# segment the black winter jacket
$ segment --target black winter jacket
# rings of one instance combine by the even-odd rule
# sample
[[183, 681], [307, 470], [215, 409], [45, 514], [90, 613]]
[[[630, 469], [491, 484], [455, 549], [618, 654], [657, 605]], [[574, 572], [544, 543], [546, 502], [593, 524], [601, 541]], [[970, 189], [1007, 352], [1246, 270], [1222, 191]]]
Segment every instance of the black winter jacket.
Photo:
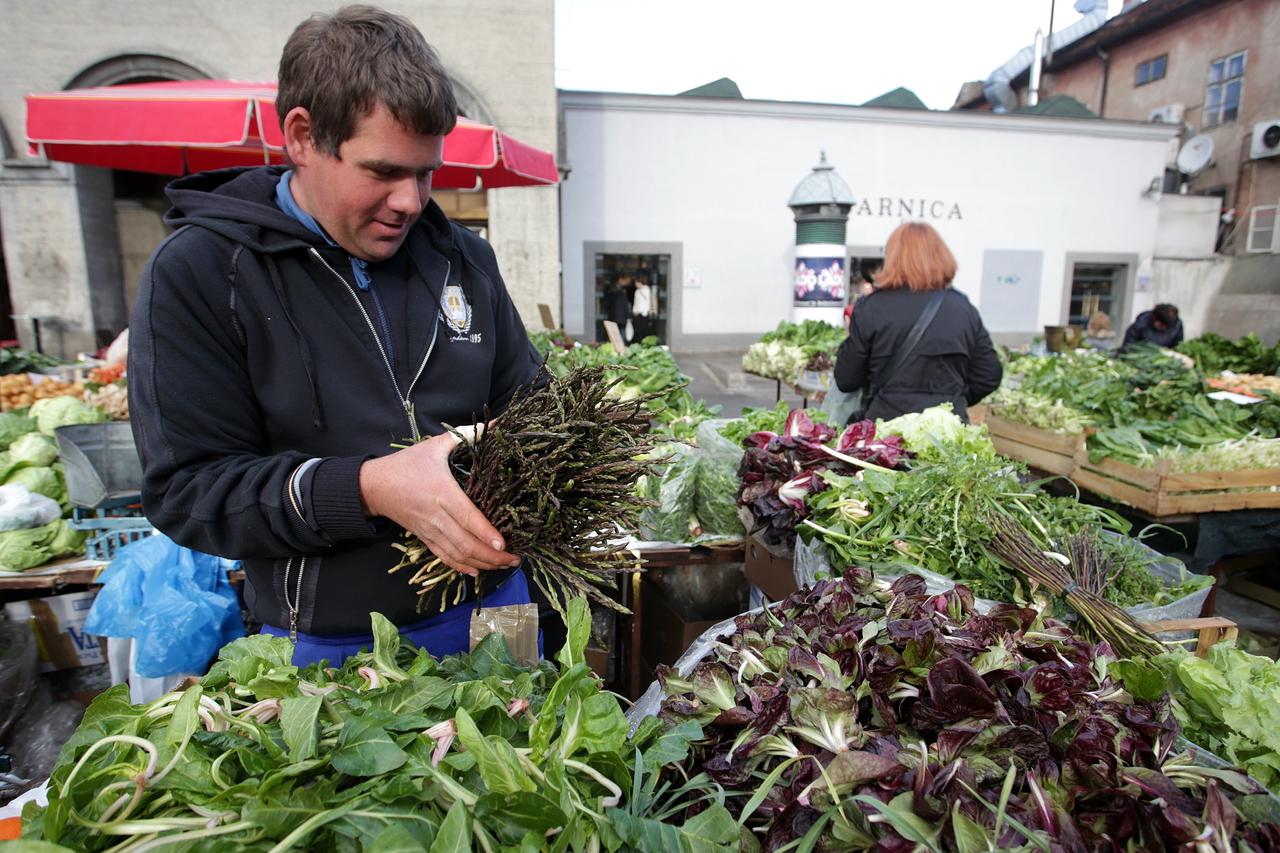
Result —
[[[391, 545], [403, 532], [385, 519], [367, 519], [361, 510], [359, 466], [411, 437], [410, 406], [422, 435], [439, 434], [443, 424], [464, 425], [505, 407], [518, 387], [531, 383], [539, 363], [499, 272], [491, 247], [430, 204], [400, 250], [410, 258], [397, 307], [407, 315], [399, 325], [410, 350], [400, 356], [395, 380], [380, 348], [369, 293], [358, 290], [347, 253], [326, 243], [276, 206], [273, 196], [282, 168], [260, 167], [203, 173], [176, 181], [167, 192], [174, 206], [165, 220], [177, 230], [155, 251], [143, 274], [131, 320], [129, 365], [131, 421], [144, 471], [143, 508], [155, 527], [191, 549], [245, 561], [247, 604], [256, 620], [288, 628], [294, 611], [297, 630], [321, 635], [368, 634], [370, 610], [403, 625], [422, 618], [406, 573], [387, 574], [400, 555]], [[446, 284], [459, 286], [466, 299], [443, 312], [440, 299]], [[495, 586], [509, 571], [485, 576]]]
[[1184, 334], [1180, 318], [1171, 326], [1161, 329], [1156, 329], [1154, 324], [1155, 318], [1154, 312], [1146, 311], [1139, 314], [1126, 331], [1121, 348], [1125, 349], [1139, 343], [1150, 343], [1161, 347], [1170, 348], [1175, 347], [1182, 342]]
[[976, 309], [961, 292], [948, 288], [935, 317], [912, 353], [893, 377], [884, 376], [932, 294], [904, 289], [879, 290], [859, 300], [853, 313], [850, 335], [839, 349], [834, 373], [837, 386], [845, 392], [863, 389], [867, 418], [887, 418], [920, 411], [943, 402], [951, 402], [956, 414], [967, 419], [967, 406], [975, 404], [999, 386], [1003, 372], [989, 336]]

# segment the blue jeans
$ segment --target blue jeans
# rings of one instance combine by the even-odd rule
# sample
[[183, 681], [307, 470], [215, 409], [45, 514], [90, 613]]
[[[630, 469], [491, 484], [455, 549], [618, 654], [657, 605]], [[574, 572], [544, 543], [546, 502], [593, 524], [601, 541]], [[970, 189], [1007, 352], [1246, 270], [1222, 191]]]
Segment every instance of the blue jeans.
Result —
[[[470, 651], [470, 621], [477, 604], [472, 599], [421, 621], [400, 627], [401, 635], [438, 658]], [[348, 657], [373, 647], [372, 634], [323, 636], [298, 632], [292, 663], [300, 668], [327, 659], [332, 667], [341, 667]], [[522, 569], [513, 572], [498, 588], [484, 595], [484, 606], [489, 607], [526, 604], [531, 602], [526, 575]], [[262, 625], [261, 633], [271, 636], [288, 637], [288, 631], [277, 626]], [[542, 637], [539, 631], [538, 649], [542, 654]]]

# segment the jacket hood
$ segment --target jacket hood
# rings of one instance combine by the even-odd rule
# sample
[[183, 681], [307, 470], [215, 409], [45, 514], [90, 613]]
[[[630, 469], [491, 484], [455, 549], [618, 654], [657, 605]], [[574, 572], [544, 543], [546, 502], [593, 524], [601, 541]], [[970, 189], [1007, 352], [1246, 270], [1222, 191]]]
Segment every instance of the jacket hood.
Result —
[[[258, 252], [275, 253], [326, 245], [323, 240], [277, 206], [275, 199], [276, 188], [286, 166], [260, 166], [231, 168], [198, 173], [175, 180], [168, 185], [166, 193], [173, 206], [164, 216], [165, 224], [174, 229], [187, 225], [195, 225], [208, 229]], [[449, 248], [453, 243], [451, 226], [445, 214], [434, 201], [430, 200], [419, 221], [438, 248]]]

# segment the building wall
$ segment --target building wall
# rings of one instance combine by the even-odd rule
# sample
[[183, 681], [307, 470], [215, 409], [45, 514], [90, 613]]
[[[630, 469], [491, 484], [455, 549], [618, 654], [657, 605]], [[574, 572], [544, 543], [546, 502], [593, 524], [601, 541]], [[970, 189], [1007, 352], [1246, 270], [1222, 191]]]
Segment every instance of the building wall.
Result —
[[[336, 10], [342, 3], [286, 0], [267, 5], [241, 0], [226, 0], [219, 4], [159, 2], [155, 0], [105, 5], [87, 0], [68, 0], [47, 4], [0, 0], [0, 111], [8, 155], [25, 161], [23, 96], [27, 93], [63, 89], [89, 68], [125, 55], [154, 55], [181, 62], [205, 76], [255, 80], [274, 80], [280, 51], [292, 29], [311, 12]], [[384, 5], [416, 22], [462, 87], [501, 128], [538, 147], [554, 150], [556, 139], [552, 0], [530, 0], [517, 4], [499, 0], [402, 0]], [[118, 253], [116, 234], [86, 233], [76, 204], [74, 170], [60, 163], [41, 168], [10, 159], [0, 173], [0, 213], [15, 313], [51, 310], [62, 313], [87, 347], [96, 320], [85, 288], [124, 290], [117, 271], [113, 282], [86, 257], [85, 238]], [[512, 188], [490, 193], [490, 237], [519, 308], [529, 317], [540, 300], [557, 304], [558, 201], [555, 188]], [[38, 253], [50, 262], [34, 266], [25, 260]]]
[[[1041, 250], [1039, 303], [1016, 330], [1025, 336], [1064, 319], [1067, 255], [1127, 255], [1149, 267], [1154, 250], [1158, 204], [1141, 192], [1162, 170], [1169, 131], [1143, 125], [968, 113], [936, 113], [761, 102], [719, 102], [702, 99], [560, 93], [570, 175], [562, 187], [562, 248], [566, 329], [580, 335], [587, 330], [585, 247], [586, 243], [673, 243], [681, 246], [680, 324], [673, 335], [675, 346], [758, 335], [791, 315], [795, 225], [786, 200], [823, 151], [858, 199], [848, 223], [847, 245], [877, 249], [903, 219], [924, 219], [937, 227], [956, 255], [960, 267], [955, 284], [982, 308], [983, 267], [986, 250]], [[1129, 301], [1130, 312], [1147, 307], [1139, 293]]]
[[1155, 254], [1157, 258], [1209, 258], [1213, 256], [1219, 221], [1219, 207], [1217, 198], [1191, 195], [1167, 194], [1160, 197]]
[[[1249, 160], [1248, 153], [1254, 122], [1280, 118], [1280, 5], [1276, 0], [1226, 0], [1181, 19], [1177, 23], [1107, 48], [1110, 64], [1104, 105], [1102, 101], [1103, 60], [1095, 57], [1049, 75], [1051, 92], [1071, 95], [1105, 117], [1144, 120], [1153, 110], [1172, 103], [1184, 104], [1187, 135], [1206, 132], [1214, 141], [1214, 162], [1191, 181], [1191, 192], [1228, 188], [1227, 205], [1244, 211], [1253, 204], [1275, 204], [1280, 195], [1280, 158]], [[1203, 110], [1210, 62], [1243, 50], [1248, 52], [1240, 114], [1238, 120], [1209, 129], [1203, 128]], [[1166, 77], [1140, 86], [1135, 86], [1137, 64], [1168, 53]]]

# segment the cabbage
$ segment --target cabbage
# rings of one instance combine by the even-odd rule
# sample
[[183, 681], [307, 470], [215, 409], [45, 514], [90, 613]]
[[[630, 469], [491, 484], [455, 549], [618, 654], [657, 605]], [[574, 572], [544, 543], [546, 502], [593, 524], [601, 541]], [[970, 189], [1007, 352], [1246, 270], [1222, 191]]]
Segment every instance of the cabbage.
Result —
[[17, 438], [27, 433], [34, 432], [37, 428], [37, 424], [32, 418], [21, 416], [11, 412], [0, 413], [0, 449], [6, 448]]
[[54, 536], [54, 528], [60, 521], [45, 526], [0, 532], [0, 572], [18, 572], [41, 565], [51, 559], [52, 555], [47, 546]]
[[59, 455], [57, 445], [53, 439], [41, 432], [32, 432], [19, 437], [10, 447], [8, 452], [12, 462], [17, 465], [23, 465], [35, 467], [44, 467], [52, 465], [57, 460]]
[[907, 449], [923, 460], [935, 460], [946, 454], [955, 452], [972, 453], [984, 458], [994, 458], [995, 452], [994, 447], [987, 436], [986, 428], [965, 424], [952, 410], [951, 403], [944, 403], [919, 413], [906, 414], [888, 421], [878, 421], [876, 427], [876, 434], [881, 436], [893, 434], [902, 436]]
[[66, 498], [65, 487], [57, 472], [52, 467], [27, 467], [16, 470], [5, 479], [5, 484], [17, 484], [24, 485], [31, 492], [44, 495], [56, 501], [63, 502]]
[[68, 396], [60, 396], [40, 400], [33, 404], [29, 411], [31, 417], [35, 418], [39, 431], [51, 436], [57, 427], [80, 424], [102, 423], [110, 419], [101, 409], [91, 406], [77, 398]]
[[79, 553], [83, 550], [87, 532], [73, 528], [63, 518], [53, 522], [55, 532], [47, 547], [51, 554], [55, 557]]

